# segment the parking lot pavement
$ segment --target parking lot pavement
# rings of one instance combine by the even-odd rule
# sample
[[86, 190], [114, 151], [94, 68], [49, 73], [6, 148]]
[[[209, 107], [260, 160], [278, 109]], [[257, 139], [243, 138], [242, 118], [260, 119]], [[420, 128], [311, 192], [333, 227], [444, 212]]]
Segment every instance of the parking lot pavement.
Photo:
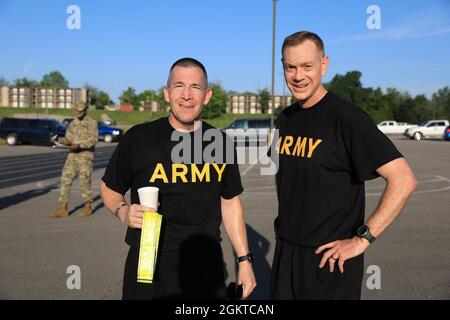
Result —
[[[98, 190], [104, 166], [99, 165], [93, 175], [94, 202], [95, 214], [88, 218], [79, 218], [77, 215], [82, 203], [77, 179], [74, 184], [69, 208], [73, 213], [68, 219], [48, 219], [48, 212], [57, 207], [59, 175], [18, 184], [3, 185], [0, 174], [0, 253], [2, 260], [0, 267], [0, 298], [15, 299], [120, 299], [123, 267], [128, 247], [123, 243], [126, 227], [103, 208]], [[450, 143], [430, 140], [417, 141], [407, 140], [401, 137], [392, 137], [393, 141], [408, 160], [418, 178], [419, 185], [400, 217], [392, 225], [366, 252], [366, 274], [363, 285], [363, 299], [450, 299], [450, 251], [447, 247], [450, 242]], [[255, 269], [258, 285], [252, 297], [262, 299], [267, 298], [269, 278], [274, 247], [273, 220], [276, 214], [276, 195], [273, 176], [261, 176], [259, 165], [245, 164], [240, 166], [245, 190], [242, 197], [251, 249], [256, 258]], [[0, 146], [0, 158], [1, 174], [7, 171], [5, 164], [21, 163], [17, 175], [21, 175], [21, 169], [32, 156], [40, 155], [42, 161], [48, 161], [47, 150], [23, 145], [10, 150], [8, 146]], [[381, 178], [367, 182], [366, 216], [373, 211], [384, 188], [384, 182]], [[227, 281], [235, 281], [235, 265], [230, 243], [223, 232], [223, 246], [228, 276]], [[81, 289], [69, 290], [66, 283], [72, 279], [70, 266], [79, 266], [81, 273]], [[105, 160], [112, 151], [111, 145], [103, 145], [98, 150]], [[29, 168], [40, 165], [38, 158], [28, 163]], [[52, 150], [53, 157], [61, 156], [64, 150]], [[62, 167], [62, 162], [55, 161], [50, 169], [55, 170], [53, 165]], [[38, 167], [43, 172], [49, 168]]]
[[[22, 148], [5, 146], [10, 155], [6, 157], [0, 157], [0, 166], [2, 169], [0, 173], [0, 189], [2, 189], [25, 184], [40, 183], [50, 178], [59, 177], [61, 173], [61, 169], [65, 162], [67, 155], [67, 150], [63, 149], [54, 149], [46, 147], [35, 147], [27, 146], [24, 150], [39, 151], [26, 155], [12, 155]], [[97, 148], [95, 154], [94, 169], [100, 169], [105, 168], [116, 145], [104, 145]]]

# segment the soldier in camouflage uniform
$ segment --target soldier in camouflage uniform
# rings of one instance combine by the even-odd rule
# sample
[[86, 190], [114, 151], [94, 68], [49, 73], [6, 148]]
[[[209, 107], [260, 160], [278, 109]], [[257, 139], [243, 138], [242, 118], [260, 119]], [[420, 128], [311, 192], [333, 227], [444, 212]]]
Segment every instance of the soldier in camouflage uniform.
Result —
[[96, 121], [87, 116], [87, 104], [84, 102], [80, 102], [75, 105], [76, 118], [68, 125], [65, 137], [59, 138], [58, 142], [63, 144], [69, 146], [70, 152], [67, 157], [63, 170], [61, 178], [61, 186], [59, 202], [60, 202], [60, 207], [57, 211], [50, 213], [50, 217], [69, 217], [68, 204], [72, 184], [78, 173], [80, 182], [81, 196], [84, 202], [84, 208], [80, 215], [82, 218], [92, 214], [92, 210], [91, 206], [92, 200], [92, 194], [91, 179], [92, 175], [95, 146], [98, 139], [98, 126]]

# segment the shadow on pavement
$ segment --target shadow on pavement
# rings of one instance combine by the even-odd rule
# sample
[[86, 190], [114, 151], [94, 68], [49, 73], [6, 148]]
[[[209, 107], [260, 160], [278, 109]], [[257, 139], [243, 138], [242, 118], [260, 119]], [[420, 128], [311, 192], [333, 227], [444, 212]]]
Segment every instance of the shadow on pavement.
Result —
[[[96, 214], [94, 213], [104, 207], [104, 205], [99, 194], [92, 199], [92, 205], [94, 205], [96, 201], [100, 200], [100, 203], [95, 206], [92, 211], [92, 214]], [[82, 209], [84, 207], [84, 203], [82, 203], [77, 206], [69, 211], [69, 215], [71, 215], [78, 210]]]
[[9, 196], [1, 198], [0, 199], [0, 210], [13, 206], [20, 203], [46, 194], [50, 192], [54, 189], [58, 188], [58, 184], [54, 184], [43, 188], [35, 189]]

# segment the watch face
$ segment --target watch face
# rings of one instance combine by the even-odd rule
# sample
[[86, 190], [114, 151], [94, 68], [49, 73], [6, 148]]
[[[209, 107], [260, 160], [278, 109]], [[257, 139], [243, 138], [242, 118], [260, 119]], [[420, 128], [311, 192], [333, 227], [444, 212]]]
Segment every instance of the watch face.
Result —
[[364, 225], [364, 226], [359, 227], [357, 231], [357, 235], [360, 237], [363, 237], [368, 234], [368, 227]]
[[254, 261], [254, 256], [251, 254], [249, 254], [248, 257], [248, 261], [251, 263], [255, 262]]

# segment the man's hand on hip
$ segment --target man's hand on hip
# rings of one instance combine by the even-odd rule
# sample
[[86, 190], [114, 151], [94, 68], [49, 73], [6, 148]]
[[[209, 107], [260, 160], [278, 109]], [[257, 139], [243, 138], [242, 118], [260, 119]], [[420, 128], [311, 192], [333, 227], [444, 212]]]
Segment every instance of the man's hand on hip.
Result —
[[328, 261], [331, 273], [334, 271], [334, 266], [335, 262], [338, 262], [338, 266], [341, 273], [344, 273], [344, 265], [345, 261], [360, 255], [366, 250], [370, 243], [366, 239], [355, 236], [355, 237], [348, 239], [335, 241], [324, 245], [318, 248], [314, 253], [319, 254], [326, 249], [328, 249], [323, 255], [322, 259], [319, 266], [322, 269]]

